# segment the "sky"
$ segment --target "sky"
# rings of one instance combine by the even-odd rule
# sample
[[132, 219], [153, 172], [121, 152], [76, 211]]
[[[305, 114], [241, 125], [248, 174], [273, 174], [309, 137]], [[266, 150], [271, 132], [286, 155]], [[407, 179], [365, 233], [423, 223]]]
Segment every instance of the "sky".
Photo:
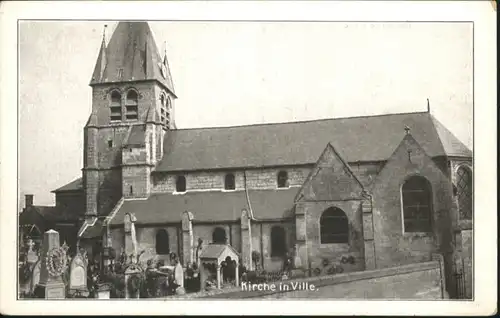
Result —
[[[156, 22], [149, 22], [161, 55], [166, 50], [177, 96], [175, 120], [178, 128], [227, 126], [422, 111], [427, 110], [427, 97], [430, 101], [431, 113], [471, 149], [473, 140], [473, 60], [472, 23], [384, 23], [310, 22]], [[92, 90], [89, 84], [102, 38], [104, 24], [108, 25], [105, 37], [108, 42], [116, 23], [112, 21], [25, 21], [19, 23], [19, 183], [22, 207], [24, 194], [34, 194], [35, 205], [52, 205], [56, 202], [52, 191], [81, 176], [83, 161], [83, 128], [90, 114]]]

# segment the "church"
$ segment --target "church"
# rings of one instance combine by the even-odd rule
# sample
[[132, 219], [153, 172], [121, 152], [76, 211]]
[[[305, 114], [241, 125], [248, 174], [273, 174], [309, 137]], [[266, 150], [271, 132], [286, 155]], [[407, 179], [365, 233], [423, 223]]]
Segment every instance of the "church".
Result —
[[84, 129], [84, 164], [81, 177], [55, 191], [56, 207], [36, 207], [31, 196], [21, 216], [29, 224], [29, 213], [44, 218], [44, 210], [57, 230], [57, 224], [73, 225], [74, 231], [66, 236], [69, 242], [78, 240], [96, 255], [107, 247], [130, 254], [131, 247], [124, 222], [129, 214], [134, 214], [139, 250], [150, 250], [160, 258], [176, 252], [184, 265], [195, 261], [195, 251], [200, 238], [205, 244], [216, 243], [229, 244], [239, 253], [242, 263], [251, 270], [257, 264], [266, 271], [281, 271], [284, 256], [292, 256], [295, 267], [318, 268], [325, 262], [341, 262], [345, 272], [376, 269], [430, 260], [435, 252], [446, 257], [464, 251], [463, 242], [470, 242], [472, 235], [473, 204], [472, 187], [472, 152], [429, 112], [419, 112], [228, 127], [185, 129], [176, 127], [175, 110], [176, 94], [166, 55], [160, 54], [147, 22], [119, 22], [108, 43], [103, 39], [90, 83], [92, 91], [92, 110]]

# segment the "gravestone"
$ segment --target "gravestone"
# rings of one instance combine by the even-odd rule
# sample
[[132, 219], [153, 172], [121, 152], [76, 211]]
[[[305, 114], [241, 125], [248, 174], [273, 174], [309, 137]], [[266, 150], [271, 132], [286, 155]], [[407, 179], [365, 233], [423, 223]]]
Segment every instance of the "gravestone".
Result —
[[27, 263], [29, 263], [31, 265], [36, 263], [38, 260], [39, 259], [38, 254], [36, 251], [34, 251], [33, 247], [35, 244], [32, 239], [29, 239], [28, 243], [26, 244], [28, 245], [27, 258], [26, 257]]
[[184, 271], [182, 266], [179, 260], [176, 260], [176, 264], [174, 268], [174, 281], [178, 286], [179, 284], [178, 289], [176, 292], [179, 293], [185, 293], [184, 288]]
[[126, 252], [129, 257], [128, 262], [125, 269], [125, 298], [129, 299], [132, 297], [137, 298], [141, 297], [140, 296], [138, 291], [135, 295], [131, 295], [129, 288], [129, 281], [133, 280], [137, 282], [137, 278], [142, 274], [142, 269], [138, 263], [139, 261], [137, 251], [137, 243], [135, 227], [135, 223], [136, 219], [133, 213], [125, 214], [124, 220], [125, 238], [125, 248]]
[[40, 291], [38, 296], [47, 299], [65, 299], [65, 285], [62, 279], [62, 275], [65, 271], [67, 267], [67, 259], [66, 250], [60, 246], [59, 237], [59, 233], [53, 230], [49, 230], [44, 233], [43, 243], [41, 253], [40, 281], [37, 287]]
[[141, 267], [137, 264], [133, 263], [129, 263], [124, 272], [125, 276], [125, 299], [129, 299], [133, 297], [138, 299], [140, 296], [140, 292], [138, 292], [134, 295], [131, 294], [129, 288], [129, 280], [130, 280], [135, 276], [139, 277], [142, 275], [142, 271]]
[[77, 246], [77, 253], [73, 259], [70, 266], [70, 271], [69, 288], [72, 290], [80, 290], [87, 291], [87, 263], [85, 259], [80, 252], [79, 246]]
[[30, 294], [33, 294], [36, 286], [39, 284], [40, 278], [40, 273], [41, 263], [42, 262], [38, 261], [33, 268], [32, 273], [31, 271], [30, 286]]

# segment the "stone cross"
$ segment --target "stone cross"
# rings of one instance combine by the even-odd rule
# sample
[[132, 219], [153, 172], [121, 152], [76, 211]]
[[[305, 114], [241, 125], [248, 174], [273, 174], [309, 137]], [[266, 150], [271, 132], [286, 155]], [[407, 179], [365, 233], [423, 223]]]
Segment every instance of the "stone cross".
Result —
[[38, 257], [37, 252], [36, 253], [33, 249], [34, 244], [35, 245], [34, 241], [31, 239], [30, 238], [27, 244], [28, 246], [28, 250], [26, 255], [27, 261], [28, 263], [33, 264], [37, 262], [38, 261]]
[[28, 252], [32, 252], [33, 251], [33, 247], [35, 244], [33, 240], [31, 239], [30, 238], [27, 244], [28, 246]]
[[406, 125], [404, 129], [407, 135], [410, 134], [410, 128], [407, 126]]

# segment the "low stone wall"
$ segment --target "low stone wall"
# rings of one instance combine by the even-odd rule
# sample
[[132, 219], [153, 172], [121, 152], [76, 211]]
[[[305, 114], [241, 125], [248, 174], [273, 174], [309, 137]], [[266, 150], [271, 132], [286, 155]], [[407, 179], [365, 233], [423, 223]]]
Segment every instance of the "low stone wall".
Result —
[[442, 278], [442, 269], [439, 261], [432, 261], [376, 270], [356, 272], [326, 276], [280, 281], [263, 285], [252, 285], [243, 283], [240, 287], [222, 290], [192, 294], [176, 297], [176, 299], [210, 298], [233, 299], [261, 298], [266, 299], [330, 299], [334, 298], [361, 299], [440, 299], [447, 298]]

